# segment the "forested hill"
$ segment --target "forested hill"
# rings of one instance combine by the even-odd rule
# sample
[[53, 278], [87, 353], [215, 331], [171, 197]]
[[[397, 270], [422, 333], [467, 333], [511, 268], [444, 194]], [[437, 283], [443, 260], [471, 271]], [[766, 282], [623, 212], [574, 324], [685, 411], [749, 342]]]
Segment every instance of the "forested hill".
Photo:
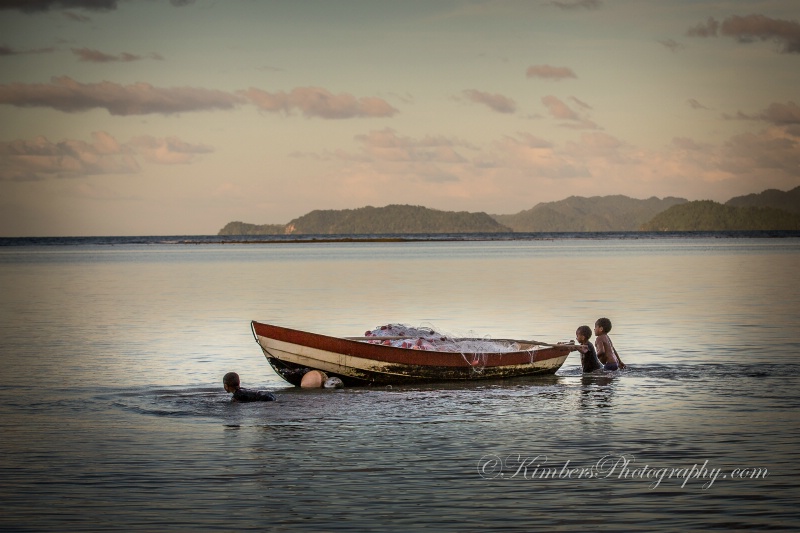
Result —
[[640, 228], [645, 231], [705, 231], [800, 230], [800, 213], [794, 213], [770, 207], [737, 207], [721, 204], [708, 200], [691, 202], [674, 206], [659, 214]]
[[285, 233], [286, 226], [282, 224], [269, 224], [259, 225], [237, 221], [227, 223], [218, 233], [218, 235], [281, 235]]
[[285, 225], [257, 225], [238, 222], [230, 223], [220, 231], [218, 235], [291, 234], [349, 234], [438, 233], [486, 233], [509, 232], [509, 228], [502, 225], [485, 213], [456, 212], [440, 211], [419, 206], [401, 205], [390, 205], [378, 208], [370, 206], [349, 210], [316, 210], [293, 220]]
[[687, 202], [687, 199], [670, 197], [662, 199], [654, 197], [644, 200], [635, 199], [620, 195], [599, 197], [586, 197], [572, 196], [561, 201], [541, 203], [528, 210], [512, 215], [492, 215], [497, 221], [518, 232], [564, 232], [637, 231], [645, 223], [661, 212], [672, 206]]
[[800, 213], [800, 186], [788, 191], [783, 191], [775, 189], [769, 189], [757, 194], [752, 194], [731, 198], [725, 205], [733, 207], [770, 207], [783, 210], [789, 212]]
[[351, 210], [316, 210], [291, 221], [287, 226], [287, 233], [316, 234], [365, 234], [388, 233], [446, 233], [509, 232], [509, 228], [501, 225], [485, 213], [456, 212], [440, 211], [419, 206], [401, 205], [389, 205], [385, 207], [374, 207], [370, 206]]

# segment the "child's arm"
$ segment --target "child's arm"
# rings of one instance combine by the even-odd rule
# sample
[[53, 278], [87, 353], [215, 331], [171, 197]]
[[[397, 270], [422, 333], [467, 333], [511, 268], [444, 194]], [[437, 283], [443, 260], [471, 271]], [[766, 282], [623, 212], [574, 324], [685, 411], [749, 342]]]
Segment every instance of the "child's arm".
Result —
[[618, 352], [611, 341], [609, 337], [606, 337], [609, 348], [613, 351], [613, 353], [617, 360], [619, 369], [623, 369], [627, 366], [622, 360]]
[[615, 354], [618, 361], [619, 367], [621, 369], [625, 369], [627, 366], [622, 360], [615, 348], [614, 348], [612, 344], [612, 350], [613, 348]]

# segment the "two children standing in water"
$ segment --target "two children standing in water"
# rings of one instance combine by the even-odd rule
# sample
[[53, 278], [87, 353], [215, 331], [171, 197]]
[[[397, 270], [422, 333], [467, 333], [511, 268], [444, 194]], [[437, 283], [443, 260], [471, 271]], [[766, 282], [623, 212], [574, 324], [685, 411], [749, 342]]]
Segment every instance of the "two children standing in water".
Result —
[[614, 347], [608, 334], [613, 326], [608, 318], [600, 318], [595, 322], [594, 333], [596, 338], [594, 347], [589, 341], [592, 335], [592, 330], [587, 326], [580, 326], [576, 332], [576, 339], [580, 345], [576, 348], [581, 354], [581, 364], [584, 372], [591, 372], [600, 369], [612, 371], [626, 368]]

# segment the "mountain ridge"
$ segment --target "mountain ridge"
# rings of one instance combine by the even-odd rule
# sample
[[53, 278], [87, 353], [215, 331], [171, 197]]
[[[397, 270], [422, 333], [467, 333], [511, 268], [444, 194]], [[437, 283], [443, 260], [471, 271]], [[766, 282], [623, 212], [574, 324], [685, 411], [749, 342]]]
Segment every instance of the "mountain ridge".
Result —
[[621, 195], [585, 197], [571, 196], [559, 201], [541, 203], [512, 215], [490, 215], [484, 212], [445, 211], [419, 206], [392, 204], [382, 207], [367, 206], [355, 209], [331, 210], [314, 210], [285, 224], [252, 224], [239, 221], [229, 222], [217, 235], [347, 234], [455, 233], [655, 231], [705, 231], [783, 229], [800, 229], [795, 220], [800, 217], [800, 186], [788, 191], [773, 189], [732, 198], [723, 204], [709, 200], [691, 201], [676, 197], [636, 199]]

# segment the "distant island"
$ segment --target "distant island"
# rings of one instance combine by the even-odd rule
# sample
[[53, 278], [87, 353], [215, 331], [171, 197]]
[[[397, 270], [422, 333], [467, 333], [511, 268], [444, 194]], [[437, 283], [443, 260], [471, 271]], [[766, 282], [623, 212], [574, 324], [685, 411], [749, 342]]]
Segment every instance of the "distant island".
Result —
[[587, 198], [574, 195], [561, 201], [540, 203], [530, 209], [511, 215], [490, 215], [483, 212], [457, 212], [436, 210], [420, 206], [396, 205], [339, 210], [314, 210], [285, 224], [253, 224], [237, 221], [228, 223], [218, 232], [220, 236], [310, 234], [330, 235], [339, 234], [396, 234], [451, 233], [659, 231], [800, 230], [800, 186], [788, 191], [771, 189], [758, 193], [733, 198], [724, 204], [708, 200], [696, 201], [672, 197], [661, 199], [654, 197], [642, 200], [620, 195]]

